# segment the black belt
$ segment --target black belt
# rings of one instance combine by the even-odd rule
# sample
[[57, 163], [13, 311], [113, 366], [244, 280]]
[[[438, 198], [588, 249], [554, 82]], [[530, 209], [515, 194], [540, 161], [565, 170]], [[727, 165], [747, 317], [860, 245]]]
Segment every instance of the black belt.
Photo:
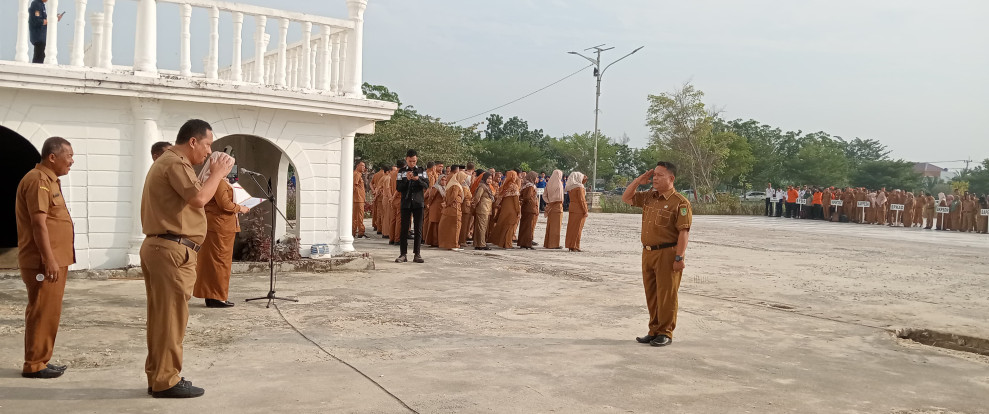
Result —
[[667, 248], [674, 247], [677, 245], [677, 241], [672, 243], [665, 243], [657, 245], [649, 246], [643, 246], [643, 249], [648, 251], [652, 251], [659, 250]]
[[151, 236], [154, 237], [172, 241], [178, 243], [187, 247], [198, 253], [201, 249], [201, 245], [197, 244], [191, 240], [177, 236], [169, 234], [163, 234], [159, 235]]

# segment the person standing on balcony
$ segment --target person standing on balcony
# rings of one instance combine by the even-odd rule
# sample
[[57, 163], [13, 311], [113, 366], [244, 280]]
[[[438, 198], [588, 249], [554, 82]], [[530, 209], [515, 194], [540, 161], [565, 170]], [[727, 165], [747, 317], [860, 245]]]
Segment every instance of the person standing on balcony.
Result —
[[203, 164], [210, 155], [213, 136], [212, 127], [205, 121], [195, 119], [186, 122], [179, 130], [174, 146], [165, 152], [152, 166], [146, 177], [141, 203], [141, 221], [145, 238], [140, 250], [141, 265], [147, 292], [147, 338], [148, 354], [145, 364], [149, 394], [156, 398], [189, 398], [203, 396], [204, 390], [181, 377], [183, 345], [189, 314], [188, 302], [192, 295], [197, 276], [196, 272], [198, 254], [207, 234], [207, 218], [204, 209], [232, 168], [235, 159], [222, 152], [209, 166], [210, 174], [206, 182], [200, 182], [192, 166]]
[[[48, 19], [45, 4], [48, 0], [33, 0], [29, 8], [29, 22], [30, 40], [34, 47], [33, 63], [44, 63], [46, 43]], [[60, 21], [65, 12], [57, 15], [57, 20]]]
[[73, 151], [69, 141], [59, 137], [52, 137], [45, 141], [42, 148], [41, 162], [24, 176], [18, 185], [15, 202], [15, 212], [18, 241], [18, 263], [22, 279], [26, 286], [28, 302], [25, 313], [25, 357], [21, 376], [28, 378], [56, 378], [63, 374], [66, 367], [49, 364], [53, 352], [54, 344], [59, 325], [68, 266], [75, 263], [74, 238], [74, 226], [67, 208], [59, 177], [67, 175], [73, 163]]

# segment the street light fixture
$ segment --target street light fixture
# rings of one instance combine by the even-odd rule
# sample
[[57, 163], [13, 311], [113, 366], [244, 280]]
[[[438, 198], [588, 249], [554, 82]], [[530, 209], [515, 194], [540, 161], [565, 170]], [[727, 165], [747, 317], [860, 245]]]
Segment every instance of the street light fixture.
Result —
[[591, 58], [580, 53], [572, 51], [567, 53], [579, 56], [591, 62], [594, 67], [594, 76], [596, 80], [595, 114], [594, 127], [594, 156], [592, 178], [592, 191], [596, 191], [597, 155], [598, 150], [599, 130], [598, 124], [599, 106], [601, 91], [601, 82], [604, 74], [611, 66], [644, 48], [644, 46], [638, 47], [631, 52], [609, 64], [603, 69], [601, 69], [601, 53], [615, 48], [613, 47], [603, 48], [604, 44], [585, 49], [585, 51], [594, 50], [596, 54], [596, 58]]

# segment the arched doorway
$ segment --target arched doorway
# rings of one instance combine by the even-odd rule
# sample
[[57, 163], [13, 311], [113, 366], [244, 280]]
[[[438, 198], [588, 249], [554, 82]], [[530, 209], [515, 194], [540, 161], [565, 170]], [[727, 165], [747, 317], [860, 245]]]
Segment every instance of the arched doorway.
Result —
[[[236, 134], [214, 140], [213, 150], [226, 152], [236, 158], [236, 164], [228, 178], [238, 183], [254, 197], [265, 197], [262, 189], [267, 190], [267, 183], [261, 178], [241, 173], [241, 167], [261, 174], [271, 179], [272, 187], [281, 210], [287, 218], [291, 226], [279, 215], [275, 224], [276, 238], [280, 240], [287, 234], [291, 234], [298, 238], [300, 234], [298, 215], [300, 200], [297, 184], [299, 180], [295, 175], [295, 167], [285, 152], [268, 140], [254, 135]], [[250, 216], [262, 218], [265, 229], [270, 229], [271, 206], [266, 201], [253, 208]], [[241, 220], [242, 233], [236, 238], [234, 249], [234, 259], [241, 259], [242, 245], [250, 227], [242, 215]]]
[[4, 150], [0, 152], [0, 229], [4, 229], [0, 233], [0, 268], [17, 268], [17, 236], [15, 214], [16, 191], [20, 181], [26, 173], [32, 169], [40, 160], [40, 155], [37, 149], [26, 139], [19, 134], [5, 127], [0, 126], [0, 142], [4, 143]]

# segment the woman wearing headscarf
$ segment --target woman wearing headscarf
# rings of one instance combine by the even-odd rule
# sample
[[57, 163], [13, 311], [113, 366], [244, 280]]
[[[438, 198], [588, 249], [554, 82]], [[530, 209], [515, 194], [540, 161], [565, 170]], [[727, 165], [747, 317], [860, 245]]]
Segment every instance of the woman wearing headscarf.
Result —
[[392, 196], [393, 180], [394, 165], [385, 172], [379, 181], [378, 199], [380, 213], [380, 225], [379, 230], [383, 238], [390, 239], [391, 232], [393, 220], [393, 211], [390, 209]]
[[461, 182], [463, 191], [463, 199], [461, 207], [461, 222], [458, 243], [461, 248], [466, 248], [468, 235], [471, 233], [471, 229], [473, 222], [472, 195], [470, 180], [471, 176], [467, 172], [463, 172], [463, 181]]
[[539, 211], [539, 202], [537, 194], [536, 185], [538, 178], [538, 173], [531, 171], [526, 174], [526, 179], [520, 192], [521, 217], [520, 221], [518, 239], [518, 247], [525, 249], [533, 249], [534, 230], [538, 219]]
[[939, 193], [935, 208], [936, 224], [936, 230], [948, 230], [948, 214], [944, 213], [937, 213], [936, 210], [937, 207], [949, 207], [950, 202], [947, 198], [945, 194], [943, 192]]
[[459, 249], [459, 238], [462, 214], [461, 212], [464, 195], [463, 186], [464, 174], [459, 171], [450, 176], [447, 182], [444, 200], [441, 205], [442, 211], [438, 232], [439, 240], [439, 248], [448, 250]]
[[584, 184], [587, 180], [586, 176], [580, 172], [574, 171], [569, 175], [565, 191], [569, 194], [570, 204], [568, 216], [568, 223], [565, 242], [566, 247], [572, 252], [581, 252], [580, 245], [583, 227], [588, 214], [588, 209], [586, 201]]
[[386, 201], [392, 214], [390, 233], [390, 245], [399, 245], [401, 240], [401, 216], [400, 212], [401, 198], [401, 192], [397, 189], [398, 177], [398, 171], [406, 165], [404, 159], [399, 161], [392, 173], [392, 181], [390, 182], [391, 192], [391, 197]]
[[473, 242], [475, 250], [490, 250], [486, 242], [489, 219], [491, 214], [494, 195], [491, 185], [492, 175], [486, 172], [473, 184], [477, 184], [473, 193], [472, 202], [472, 208], [474, 212], [474, 221]]
[[[233, 189], [227, 180], [221, 180], [213, 198], [204, 206], [207, 222], [207, 234], [198, 255], [197, 272], [193, 293], [195, 297], [204, 298], [206, 306], [212, 308], [223, 308], [235, 306], [228, 301], [229, 283], [231, 273], [234, 239], [240, 229], [238, 213], [246, 213], [250, 209], [235, 203]], [[205, 182], [210, 176], [210, 165], [223, 153], [215, 151], [205, 163], [199, 175], [200, 182]]]
[[547, 218], [547, 227], [544, 242], [544, 248], [551, 249], [561, 249], [560, 240], [560, 234], [562, 226], [562, 221], [564, 194], [564, 189], [562, 181], [563, 175], [562, 171], [558, 170], [554, 170], [547, 184], [543, 197], [546, 203], [544, 212]]
[[519, 224], [520, 212], [518, 175], [515, 171], [509, 170], [506, 174], [502, 184], [499, 190], [494, 203], [498, 212], [496, 223], [492, 230], [493, 238], [493, 243], [503, 248], [508, 249], [512, 248], [514, 236]]
[[424, 243], [429, 246], [434, 247], [439, 247], [439, 225], [442, 215], [442, 207], [446, 194], [447, 175], [441, 175], [433, 186], [425, 194], [425, 202], [429, 206], [429, 215], [427, 221], [427, 230], [424, 231], [425, 236]]

